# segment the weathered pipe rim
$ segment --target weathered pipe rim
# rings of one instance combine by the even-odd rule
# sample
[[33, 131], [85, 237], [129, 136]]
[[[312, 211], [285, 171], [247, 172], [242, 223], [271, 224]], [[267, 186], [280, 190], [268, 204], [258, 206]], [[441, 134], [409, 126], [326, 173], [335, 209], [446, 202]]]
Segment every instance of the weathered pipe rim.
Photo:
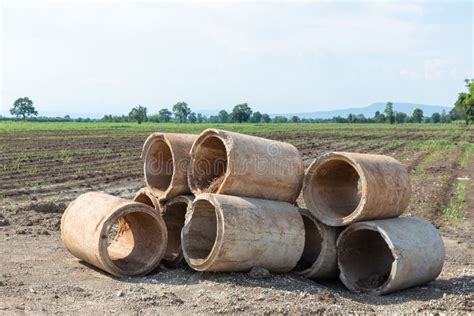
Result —
[[[323, 223], [330, 226], [345, 226], [357, 220], [357, 218], [361, 215], [367, 200], [367, 181], [363, 170], [360, 165], [349, 157], [347, 152], [330, 152], [316, 158], [305, 171], [302, 190], [305, 203], [312, 214]], [[314, 197], [311, 192], [312, 188], [312, 183], [319, 169], [323, 167], [328, 161], [342, 161], [347, 163], [357, 172], [362, 184], [362, 193], [358, 205], [349, 215], [341, 217], [333, 215], [331, 212], [325, 212], [318, 207], [316, 202], [314, 204]]]
[[[196, 197], [193, 201], [189, 216], [186, 217], [185, 224], [181, 232], [182, 248], [183, 254], [186, 261], [190, 267], [197, 271], [205, 271], [209, 269], [220, 254], [224, 240], [224, 226], [225, 228], [224, 216], [221, 205], [217, 200], [213, 198], [212, 194], [204, 193]], [[185, 238], [186, 240], [186, 232], [189, 228], [190, 223], [195, 210], [195, 205], [197, 202], [203, 200], [209, 202], [214, 208], [216, 216], [216, 223], [217, 227], [215, 240], [211, 250], [206, 258], [202, 259], [190, 259], [187, 252]], [[192, 236], [188, 237], [192, 239]]]
[[[111, 214], [104, 222], [99, 236], [98, 252], [100, 257], [100, 261], [109, 269], [111, 274], [119, 277], [126, 276], [138, 276], [145, 275], [153, 270], [158, 266], [166, 251], [167, 237], [167, 232], [165, 224], [160, 215], [151, 207], [145, 204], [137, 202], [130, 202], [132, 203], [120, 207]], [[112, 227], [118, 220], [119, 218], [132, 213], [144, 213], [154, 218], [160, 227], [165, 229], [161, 229], [161, 243], [160, 252], [155, 254], [155, 259], [144, 267], [135, 271], [124, 270], [113, 263], [108, 254], [108, 233]]]
[[225, 131], [217, 130], [219, 129], [209, 128], [200, 133], [192, 145], [190, 152], [190, 160], [187, 175], [188, 185], [192, 193], [196, 195], [204, 193], [194, 182], [194, 170], [193, 166], [195, 162], [195, 157], [198, 151], [199, 146], [204, 142], [210, 138], [214, 137], [220, 140], [224, 146], [226, 150], [226, 160], [227, 158], [226, 171], [223, 181], [219, 186], [217, 191], [212, 193], [220, 194], [226, 186], [228, 182], [227, 180], [231, 174], [232, 165], [231, 160], [233, 153], [233, 142], [231, 137], [225, 137]]
[[[155, 195], [155, 190], [161, 196], [166, 197], [173, 188], [173, 184], [175, 181], [175, 177], [176, 173], [177, 163], [175, 159], [175, 154], [172, 146], [170, 141], [166, 137], [167, 133], [153, 133], [148, 136], [143, 145], [142, 152], [140, 157], [144, 162], [144, 179], [147, 186], [152, 194]], [[161, 190], [155, 187], [149, 185], [147, 172], [146, 167], [147, 169], [147, 158], [150, 154], [149, 152], [153, 144], [158, 142], [164, 142], [168, 147], [171, 153], [173, 165], [173, 171], [171, 179], [169, 184], [166, 190]]]
[[[185, 218], [187, 217], [190, 212], [191, 207], [192, 209], [193, 196], [187, 195], [182, 195], [172, 198], [165, 203], [162, 210], [162, 215], [166, 214], [167, 208], [168, 207], [178, 203], [184, 203], [187, 205], [186, 208], [186, 213]], [[166, 260], [164, 257], [163, 259], [167, 264], [173, 266], [179, 264], [182, 260], [184, 256], [183, 252], [182, 241], [179, 255], [177, 256], [172, 260]], [[181, 235], [180, 233], [181, 237], [182, 239], [182, 233]]]
[[142, 196], [146, 196], [152, 203], [155, 210], [156, 211], [161, 213], [163, 210], [163, 202], [162, 202], [153, 194], [149, 188], [150, 187], [144, 187], [137, 191], [136, 193], [134, 197], [133, 196], [133, 201], [136, 202], [147, 205], [148, 204], [137, 201], [138, 198]]
[[[398, 262], [399, 258], [395, 247], [388, 235], [382, 228], [371, 222], [358, 222], [347, 227], [338, 237], [336, 244], [338, 255], [338, 266], [340, 273], [340, 279], [343, 284], [353, 292], [361, 292], [373, 295], [380, 295], [391, 291], [390, 282], [396, 278]], [[350, 234], [362, 230], [368, 230], [378, 232], [385, 242], [390, 250], [393, 260], [391, 267], [390, 273], [385, 282], [378, 287], [373, 289], [360, 287], [346, 278], [344, 269], [341, 264], [341, 254], [343, 250], [342, 247], [343, 244]]]
[[321, 225], [312, 215], [309, 210], [300, 208], [299, 211], [301, 216], [309, 219], [314, 224], [320, 235], [322, 240], [321, 243], [321, 249], [319, 253], [317, 258], [309, 268], [299, 271], [291, 271], [294, 273], [300, 275], [306, 276], [312, 274], [316, 272], [320, 269], [326, 255], [328, 248], [328, 244], [327, 239], [323, 238], [326, 236], [322, 232], [323, 230]]

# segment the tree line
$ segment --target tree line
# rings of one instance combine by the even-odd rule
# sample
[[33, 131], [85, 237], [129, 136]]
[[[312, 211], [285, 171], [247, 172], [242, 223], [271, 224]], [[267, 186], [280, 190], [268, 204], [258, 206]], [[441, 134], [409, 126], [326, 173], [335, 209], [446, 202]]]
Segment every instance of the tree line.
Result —
[[[139, 123], [146, 122], [165, 123], [169, 122], [186, 123], [307, 123], [385, 123], [390, 124], [413, 123], [448, 123], [461, 120], [468, 124], [474, 122], [474, 79], [464, 79], [468, 91], [459, 93], [453, 109], [447, 114], [444, 110], [440, 113], [434, 113], [430, 116], [425, 116], [422, 110], [417, 108], [410, 114], [393, 110], [393, 102], [387, 102], [384, 112], [376, 111], [373, 117], [366, 117], [362, 114], [350, 114], [346, 117], [337, 116], [330, 119], [324, 119], [302, 118], [295, 116], [288, 118], [284, 116], [276, 116], [272, 118], [267, 113], [254, 112], [247, 103], [238, 104], [233, 107], [232, 111], [221, 110], [217, 115], [205, 116], [200, 113], [193, 112], [186, 102], [178, 102], [171, 109], [165, 108], [160, 109], [157, 114], [148, 115], [147, 107], [139, 105], [131, 109], [128, 115], [117, 116], [113, 115], [106, 115], [99, 120], [84, 118], [72, 119], [67, 115], [63, 118], [35, 117], [39, 114], [34, 107], [32, 101], [27, 97], [17, 99], [10, 110], [11, 114], [24, 120], [37, 121], [73, 121], [84, 122], [93, 121], [116, 122], [130, 122], [134, 121]], [[9, 119], [0, 116], [0, 121]]]

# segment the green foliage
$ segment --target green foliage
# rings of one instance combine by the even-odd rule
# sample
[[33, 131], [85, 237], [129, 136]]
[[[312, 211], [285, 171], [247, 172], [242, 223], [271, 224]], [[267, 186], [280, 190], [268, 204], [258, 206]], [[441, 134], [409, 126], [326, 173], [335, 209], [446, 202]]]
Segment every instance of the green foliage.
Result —
[[235, 106], [234, 107], [231, 114], [232, 120], [234, 122], [242, 123], [243, 122], [248, 122], [252, 112], [251, 108], [249, 107], [247, 103], [242, 103], [244, 104], [239, 104]]
[[273, 122], [276, 123], [287, 123], [288, 121], [288, 119], [286, 117], [282, 116], [276, 116], [275, 118], [274, 116]]
[[196, 123], [197, 121], [197, 117], [195, 113], [193, 112], [191, 112], [188, 117], [190, 123]]
[[58, 160], [62, 161], [64, 164], [68, 164], [71, 163], [74, 159], [74, 153], [71, 151], [67, 149], [61, 149], [57, 154], [55, 158]]
[[147, 120], [147, 108], [140, 105], [137, 105], [139, 106], [133, 108], [129, 113], [129, 115], [128, 115], [131, 120], [136, 121], [140, 124], [145, 121]]
[[33, 102], [27, 97], [23, 97], [25, 98], [20, 98], [15, 101], [12, 108], [10, 109], [10, 113], [18, 118], [20, 116], [22, 116], [23, 120], [30, 116], [37, 116], [38, 114], [33, 105]]
[[262, 119], [262, 115], [261, 113], [257, 111], [252, 114], [252, 116], [250, 120], [250, 122], [255, 123], [260, 123]]
[[431, 119], [431, 123], [439, 123], [441, 120], [441, 115], [438, 113], [436, 112], [432, 114]]
[[443, 210], [443, 214], [450, 220], [455, 222], [459, 222], [464, 220], [466, 215], [466, 203], [465, 199], [466, 191], [467, 186], [465, 181], [459, 181], [457, 185], [455, 194], [451, 200], [449, 206]]
[[265, 113], [266, 114], [262, 114], [261, 121], [263, 123], [270, 123], [271, 121], [271, 119], [269, 115]]
[[454, 111], [460, 119], [464, 120], [467, 126], [470, 122], [474, 122], [474, 79], [465, 79], [466, 86], [468, 89], [467, 93], [463, 92], [459, 93], [458, 98], [454, 105]]
[[393, 108], [393, 103], [391, 102], [387, 102], [384, 112], [385, 114], [385, 119], [386, 123], [392, 124], [395, 122], [395, 118]]
[[229, 121], [229, 115], [227, 111], [225, 110], [221, 110], [218, 114], [218, 122], [223, 123], [228, 123]]
[[167, 109], [168, 108], [164, 108], [159, 111], [160, 122], [170, 122], [171, 120], [172, 112]]
[[411, 120], [415, 123], [421, 123], [423, 119], [423, 111], [421, 109], [417, 108], [413, 111], [413, 112]]
[[172, 109], [176, 120], [180, 123], [186, 123], [190, 114], [191, 114], [191, 110], [185, 102], [177, 102], [173, 107], [173, 109]]

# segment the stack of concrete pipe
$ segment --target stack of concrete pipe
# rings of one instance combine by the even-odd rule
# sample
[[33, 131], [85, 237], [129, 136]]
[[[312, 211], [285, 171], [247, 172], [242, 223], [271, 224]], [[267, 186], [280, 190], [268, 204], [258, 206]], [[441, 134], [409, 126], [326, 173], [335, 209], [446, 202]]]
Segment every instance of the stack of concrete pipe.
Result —
[[[438, 232], [429, 222], [415, 217], [398, 218], [409, 204], [410, 184], [406, 168], [393, 158], [377, 155], [336, 152], [318, 157], [305, 171], [302, 157], [296, 148], [290, 144], [222, 130], [208, 129], [197, 136], [193, 135], [166, 133], [154, 133], [147, 138], [143, 147], [144, 175], [146, 186], [138, 191], [132, 201], [97, 192], [83, 194], [70, 204], [64, 213], [61, 224], [61, 233], [64, 244], [73, 255], [115, 276], [143, 275], [153, 271], [161, 262], [169, 267], [177, 266], [184, 261], [196, 271], [232, 272], [247, 271], [254, 267], [260, 267], [276, 273], [291, 272], [313, 279], [321, 279], [337, 277], [351, 290], [376, 294], [383, 294], [424, 283], [434, 279], [439, 275], [444, 261], [444, 245]], [[299, 208], [296, 201], [302, 189], [307, 209]]]

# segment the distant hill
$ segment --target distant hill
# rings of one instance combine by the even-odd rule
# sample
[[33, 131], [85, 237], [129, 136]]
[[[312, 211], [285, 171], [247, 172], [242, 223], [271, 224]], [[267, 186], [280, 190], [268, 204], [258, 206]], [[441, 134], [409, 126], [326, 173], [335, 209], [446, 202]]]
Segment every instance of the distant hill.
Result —
[[[350, 114], [362, 114], [367, 117], [373, 117], [376, 111], [383, 113], [387, 102], [378, 102], [367, 106], [358, 108], [350, 108], [338, 110], [326, 111], [295, 113], [272, 114], [271, 117], [280, 116], [290, 117], [295, 115], [301, 118], [312, 118], [327, 119], [339, 116], [346, 117]], [[394, 103], [393, 104], [394, 111], [403, 112], [409, 115], [411, 115], [416, 108], [420, 108], [423, 112], [425, 116], [430, 116], [434, 113], [437, 112], [441, 113], [443, 109], [448, 112], [453, 108], [451, 107], [435, 105], [430, 105], [410, 103]]]

